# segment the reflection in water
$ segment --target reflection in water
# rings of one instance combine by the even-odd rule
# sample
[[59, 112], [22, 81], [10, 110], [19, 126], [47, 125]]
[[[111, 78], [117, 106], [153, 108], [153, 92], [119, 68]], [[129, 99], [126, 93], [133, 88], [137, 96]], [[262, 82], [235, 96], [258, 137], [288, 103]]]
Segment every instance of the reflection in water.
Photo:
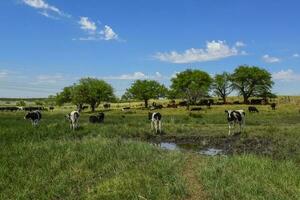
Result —
[[161, 148], [167, 150], [185, 150], [197, 152], [203, 155], [212, 156], [221, 155], [223, 154], [223, 150], [219, 149], [213, 148], [202, 149], [200, 146], [196, 147], [195, 145], [179, 145], [173, 142], [163, 142], [156, 144]]
[[209, 148], [208, 149], [202, 150], [199, 152], [200, 154], [205, 155], [212, 156], [221, 155], [222, 154], [222, 150], [221, 149]]

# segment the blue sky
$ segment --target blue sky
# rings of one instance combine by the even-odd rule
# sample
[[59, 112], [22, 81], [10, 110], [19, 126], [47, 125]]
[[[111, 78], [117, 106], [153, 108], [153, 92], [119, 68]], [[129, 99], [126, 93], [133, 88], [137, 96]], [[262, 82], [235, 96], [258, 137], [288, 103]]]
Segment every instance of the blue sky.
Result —
[[226, 1], [216, 0], [151, 0], [133, 0], [129, 1], [117, 0], [80, 0], [72, 1], [50, 0], [8, 0], [0, 2], [1, 15], [0, 42], [0, 97], [45, 97], [60, 91], [63, 87], [72, 84], [80, 78], [89, 76], [103, 79], [112, 84], [117, 95], [121, 95], [128, 86], [136, 79], [154, 79], [168, 85], [171, 77], [178, 72], [190, 68], [204, 70], [213, 75], [225, 71], [231, 72], [240, 64], [256, 65], [267, 69], [272, 73], [275, 83], [274, 90], [277, 94], [294, 95], [300, 95], [300, 38], [299, 13], [300, 1], [294, 0], [254, 0], [250, 1], [242, 0], [230, 0]]

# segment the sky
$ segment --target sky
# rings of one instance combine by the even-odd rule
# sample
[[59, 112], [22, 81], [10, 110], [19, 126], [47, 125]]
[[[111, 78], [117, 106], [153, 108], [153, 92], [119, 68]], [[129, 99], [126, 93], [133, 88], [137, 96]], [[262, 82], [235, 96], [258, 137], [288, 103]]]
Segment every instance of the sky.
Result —
[[300, 95], [300, 11], [300, 0], [226, 0], [150, 0], [79, 0], [73, 1], [51, 0], [6, 0], [0, 2], [1, 13], [0, 18], [0, 97], [46, 97], [60, 92], [63, 87], [73, 84], [83, 77], [93, 77], [105, 80], [114, 87], [115, 92], [118, 96], [122, 95], [132, 82], [138, 79], [153, 79], [169, 86], [170, 80], [177, 73], [186, 69], [199, 69], [207, 72], [213, 76], [224, 71], [233, 72], [237, 66], [245, 64], [264, 68], [272, 73], [275, 84], [273, 90], [276, 94], [285, 95]]

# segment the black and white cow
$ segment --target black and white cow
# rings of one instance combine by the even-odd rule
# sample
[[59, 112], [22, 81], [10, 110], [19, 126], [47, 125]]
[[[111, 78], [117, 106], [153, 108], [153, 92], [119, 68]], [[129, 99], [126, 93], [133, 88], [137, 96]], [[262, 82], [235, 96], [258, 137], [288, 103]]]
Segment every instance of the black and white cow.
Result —
[[249, 105], [248, 110], [250, 113], [255, 113], [253, 112], [259, 113], [259, 110], [254, 106], [250, 106]]
[[40, 120], [41, 120], [42, 116], [41, 112], [38, 110], [34, 111], [31, 111], [27, 113], [24, 117], [24, 119], [29, 120], [31, 120], [33, 126], [39, 125], [38, 124]]
[[239, 124], [240, 128], [240, 132], [242, 132], [245, 125], [245, 114], [244, 110], [225, 110], [226, 115], [227, 113], [227, 118], [229, 127], [229, 131], [228, 135], [231, 135], [231, 130], [233, 127], [234, 129], [236, 124]]
[[104, 118], [105, 116], [103, 112], [98, 113], [97, 115], [93, 115], [89, 117], [89, 122], [92, 123], [103, 123], [104, 122]]
[[78, 128], [79, 124], [78, 125], [80, 115], [79, 112], [80, 111], [72, 111], [72, 112], [66, 115], [66, 117], [69, 121], [70, 123], [70, 127], [72, 130], [76, 130], [74, 129]]
[[155, 132], [158, 133], [158, 132], [161, 133], [161, 122], [162, 116], [159, 112], [155, 112], [153, 113], [149, 112], [148, 115], [149, 120], [151, 120], [151, 130], [155, 129]]

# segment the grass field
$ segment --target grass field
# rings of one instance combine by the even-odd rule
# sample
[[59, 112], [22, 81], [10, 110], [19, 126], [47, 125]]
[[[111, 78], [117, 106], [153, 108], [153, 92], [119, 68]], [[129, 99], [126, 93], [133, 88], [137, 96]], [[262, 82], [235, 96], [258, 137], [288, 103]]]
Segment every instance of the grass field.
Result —
[[122, 113], [119, 108], [106, 111], [105, 124], [96, 125], [88, 123], [89, 112], [82, 113], [79, 130], [73, 131], [69, 130], [68, 122], [64, 121], [64, 115], [68, 112], [68, 108], [43, 113], [43, 118], [38, 128], [32, 127], [29, 121], [23, 120], [24, 112], [0, 112], [0, 135], [1, 139], [0, 164], [0, 199], [300, 199], [300, 115], [297, 101], [285, 103], [283, 99], [277, 110], [273, 111], [267, 106], [258, 106], [259, 114], [246, 113], [246, 125], [245, 133], [235, 138], [230, 154], [212, 157], [203, 156], [193, 151], [167, 151], [149, 143], [148, 140], [172, 140], [183, 143], [192, 141], [202, 143], [201, 138], [208, 137], [213, 141], [219, 138], [230, 138], [227, 134], [227, 126], [224, 109], [248, 109], [245, 105], [223, 106], [214, 106], [210, 109], [191, 114], [183, 108], [159, 110], [163, 116], [163, 135], [155, 135], [150, 129], [150, 124], [147, 118], [147, 110], [135, 109], [127, 113]]

